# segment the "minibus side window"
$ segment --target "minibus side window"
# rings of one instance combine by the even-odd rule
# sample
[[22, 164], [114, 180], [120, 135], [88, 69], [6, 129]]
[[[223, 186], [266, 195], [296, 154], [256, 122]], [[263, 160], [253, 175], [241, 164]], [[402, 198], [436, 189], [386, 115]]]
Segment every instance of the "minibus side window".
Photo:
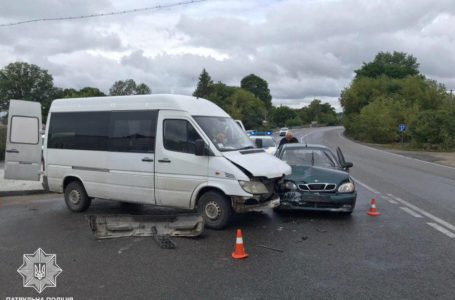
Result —
[[117, 152], [154, 153], [156, 131], [157, 115], [157, 111], [121, 111], [117, 112], [113, 111], [111, 115], [111, 119], [109, 139], [109, 150]]
[[165, 149], [172, 151], [194, 154], [195, 152], [195, 141], [201, 138], [194, 128], [188, 121], [179, 119], [165, 119], [163, 127], [164, 127], [163, 142]]
[[51, 114], [49, 131], [48, 136], [48, 148], [80, 150], [84, 150], [107, 151], [108, 139], [108, 131], [110, 112], [60, 112]]

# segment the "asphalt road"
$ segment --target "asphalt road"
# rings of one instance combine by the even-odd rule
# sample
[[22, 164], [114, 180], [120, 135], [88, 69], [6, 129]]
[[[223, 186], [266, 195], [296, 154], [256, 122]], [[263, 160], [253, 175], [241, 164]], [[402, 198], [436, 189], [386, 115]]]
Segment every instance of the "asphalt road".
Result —
[[[151, 238], [126, 238], [98, 241], [91, 234], [84, 214], [76, 214], [68, 212], [60, 195], [42, 195], [1, 199], [0, 214], [0, 299], [7, 297], [72, 297], [76, 299], [355, 299], [452, 299], [455, 280], [455, 236], [455, 230], [449, 227], [455, 224], [454, 214], [455, 170], [401, 157], [364, 147], [340, 136], [340, 129], [334, 128], [297, 130], [296, 135], [309, 143], [320, 143], [332, 146], [340, 145], [347, 159], [355, 163], [351, 173], [357, 181], [358, 197], [356, 209], [351, 217], [319, 213], [292, 213], [281, 216], [270, 212], [237, 216], [231, 227], [222, 231], [206, 230], [201, 238], [174, 238], [178, 248], [171, 250], [160, 249]], [[22, 254], [34, 252], [38, 247], [57, 256], [57, 263], [64, 270], [57, 280], [57, 288], [47, 288], [40, 296], [32, 288], [23, 288], [22, 279], [16, 270], [22, 263]], [[85, 214], [132, 213], [151, 213], [155, 209], [148, 207], [136, 208], [98, 199]], [[230, 257], [234, 247], [236, 227], [243, 229], [245, 246], [250, 257], [238, 262]], [[366, 215], [372, 197], [377, 197], [380, 216], [375, 218]], [[279, 252], [258, 246], [263, 245], [283, 250]]]

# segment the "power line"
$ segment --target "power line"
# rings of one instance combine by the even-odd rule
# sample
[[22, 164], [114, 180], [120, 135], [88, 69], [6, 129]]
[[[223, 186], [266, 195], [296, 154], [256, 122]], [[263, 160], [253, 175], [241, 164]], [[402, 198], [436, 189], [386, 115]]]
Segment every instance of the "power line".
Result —
[[185, 1], [169, 4], [162, 5], [158, 5], [153, 7], [148, 7], [119, 11], [104, 13], [100, 13], [87, 15], [75, 16], [60, 17], [50, 18], [44, 18], [28, 20], [16, 22], [6, 23], [0, 24], [0, 27], [7, 27], [25, 24], [29, 23], [44, 22], [51, 21], [72, 20], [93, 18], [100, 17], [118, 15], [134, 13], [146, 11], [157, 10], [174, 7], [192, 4], [207, 1], [205, 0], [193, 0], [189, 1]]

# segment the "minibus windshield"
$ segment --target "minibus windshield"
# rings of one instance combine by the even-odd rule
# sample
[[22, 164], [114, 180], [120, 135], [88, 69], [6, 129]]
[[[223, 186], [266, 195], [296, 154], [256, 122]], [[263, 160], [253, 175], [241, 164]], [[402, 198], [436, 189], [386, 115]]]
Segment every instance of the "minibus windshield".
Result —
[[193, 116], [196, 121], [202, 129], [220, 151], [233, 151], [238, 150], [256, 148], [252, 142], [248, 137], [244, 131], [236, 124], [234, 120], [228, 117], [220, 117], [198, 116]]

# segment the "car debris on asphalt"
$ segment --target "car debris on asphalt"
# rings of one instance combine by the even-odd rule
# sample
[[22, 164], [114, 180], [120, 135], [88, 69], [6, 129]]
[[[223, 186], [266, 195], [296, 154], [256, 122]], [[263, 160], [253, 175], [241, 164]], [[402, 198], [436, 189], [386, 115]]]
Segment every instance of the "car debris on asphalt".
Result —
[[164, 237], [176, 236], [197, 237], [203, 232], [204, 226], [203, 218], [198, 214], [172, 214], [170, 215], [89, 215], [88, 219], [91, 230], [95, 237], [99, 239], [140, 236], [152, 236], [156, 237], [157, 241], [160, 245], [164, 245], [168, 248], [173, 246], [168, 242], [169, 238]]

